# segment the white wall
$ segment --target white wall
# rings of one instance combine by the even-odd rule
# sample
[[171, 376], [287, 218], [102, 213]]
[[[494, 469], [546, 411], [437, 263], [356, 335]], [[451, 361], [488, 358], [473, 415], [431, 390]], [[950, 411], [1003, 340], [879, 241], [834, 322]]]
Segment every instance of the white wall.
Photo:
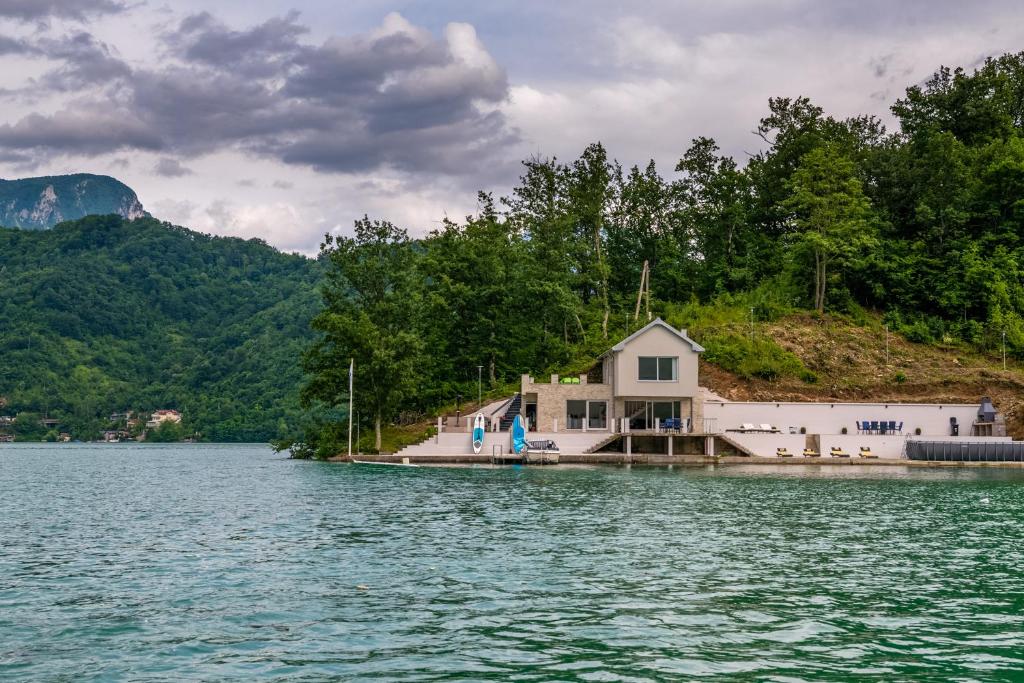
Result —
[[782, 447], [786, 448], [795, 456], [801, 455], [806, 443], [805, 435], [750, 433], [731, 433], [727, 435], [730, 440], [747, 449], [754, 455], [765, 457], [776, 457], [776, 449]]
[[969, 435], [980, 404], [822, 403], [791, 402], [787, 403], [706, 401], [704, 405], [704, 418], [714, 418], [717, 431], [737, 429], [744, 423], [760, 424], [768, 423], [787, 433], [792, 426], [798, 430], [802, 427], [810, 434], [840, 434], [844, 426], [850, 435], [857, 435], [856, 422], [860, 420], [903, 422], [903, 434], [914, 434], [915, 428], [920, 428], [923, 436], [949, 436], [949, 417], [957, 417], [961, 435]]
[[[698, 388], [698, 353], [694, 351], [689, 343], [659, 325], [655, 325], [626, 344], [623, 350], [615, 353], [614, 366], [614, 387], [616, 396], [679, 397], [696, 396]], [[639, 380], [639, 356], [661, 356], [678, 357], [677, 372], [678, 376], [675, 381], [659, 382]]]
[[[916, 438], [927, 441], [927, 437], [922, 437], [879, 435], [831, 435], [827, 434], [820, 437], [822, 456], [828, 457], [832, 447], [839, 447], [855, 459], [861, 447], [869, 447], [873, 454], [881, 458], [899, 458], [903, 456], [905, 441]], [[784, 447], [797, 456], [801, 455], [806, 443], [805, 435], [741, 433], [728, 433], [728, 438], [747, 449], [756, 456], [767, 457], [775, 457], [777, 448]], [[1011, 441], [1010, 437], [945, 437], [941, 440], [970, 442], [989, 441]]]

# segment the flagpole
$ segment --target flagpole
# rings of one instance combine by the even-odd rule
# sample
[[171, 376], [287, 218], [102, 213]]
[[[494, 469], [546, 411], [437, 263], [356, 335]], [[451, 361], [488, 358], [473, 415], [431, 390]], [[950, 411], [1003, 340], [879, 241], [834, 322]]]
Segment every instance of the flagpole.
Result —
[[353, 409], [353, 387], [354, 365], [354, 358], [352, 358], [350, 362], [349, 381], [349, 393], [350, 399], [349, 406], [348, 419], [349, 423], [348, 428], [348, 456], [350, 460], [352, 456], [352, 445]]

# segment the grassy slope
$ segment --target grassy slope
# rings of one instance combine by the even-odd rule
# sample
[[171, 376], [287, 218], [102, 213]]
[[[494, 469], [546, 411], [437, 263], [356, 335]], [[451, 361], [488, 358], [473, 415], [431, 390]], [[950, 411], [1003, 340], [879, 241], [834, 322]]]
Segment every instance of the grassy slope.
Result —
[[884, 327], [875, 318], [862, 326], [829, 316], [820, 319], [806, 314], [792, 314], [773, 322], [756, 324], [756, 334], [768, 339], [800, 359], [804, 366], [818, 374], [818, 382], [808, 383], [795, 376], [785, 375], [771, 381], [755, 378], [744, 378], [710, 363], [702, 363], [700, 384], [731, 400], [815, 400], [976, 403], [983, 394], [991, 396], [999, 410], [1007, 416], [1008, 428], [1016, 438], [1024, 438], [1024, 369], [1011, 361], [1003, 371], [1001, 359], [977, 354], [957, 345], [939, 346], [911, 343], [895, 333], [889, 336], [889, 360], [886, 364]]

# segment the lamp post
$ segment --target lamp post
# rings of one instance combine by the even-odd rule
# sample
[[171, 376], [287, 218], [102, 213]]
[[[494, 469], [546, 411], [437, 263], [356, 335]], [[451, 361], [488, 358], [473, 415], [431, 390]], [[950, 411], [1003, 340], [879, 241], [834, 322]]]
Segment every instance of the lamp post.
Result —
[[478, 365], [478, 408], [479, 410], [482, 406], [482, 365]]
[[461, 426], [461, 408], [460, 408], [462, 396], [461, 394], [457, 394], [456, 422], [456, 426]]

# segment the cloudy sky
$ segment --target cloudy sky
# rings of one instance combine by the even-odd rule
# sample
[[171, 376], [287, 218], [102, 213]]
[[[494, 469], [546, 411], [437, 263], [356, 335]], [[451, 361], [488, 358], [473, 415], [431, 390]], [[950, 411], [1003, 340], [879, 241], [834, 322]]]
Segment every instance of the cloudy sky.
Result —
[[667, 175], [694, 136], [709, 135], [741, 160], [759, 147], [753, 129], [772, 95], [806, 95], [835, 116], [873, 113], [890, 122], [888, 107], [907, 85], [925, 80], [940, 64], [972, 66], [987, 56], [1024, 49], [1024, 11], [1015, 0], [775, 0], [655, 0], [648, 2], [505, 0], [366, 0], [167, 2], [160, 0], [0, 0], [0, 178], [79, 172], [108, 173], [131, 185], [154, 216], [208, 232], [262, 238], [282, 249], [313, 253], [325, 231], [347, 231], [357, 216], [389, 218], [417, 235], [433, 229], [444, 216], [460, 217], [474, 210], [477, 189], [506, 193], [518, 177], [521, 159], [534, 155], [574, 158], [588, 142], [600, 140], [627, 166], [654, 157]]

